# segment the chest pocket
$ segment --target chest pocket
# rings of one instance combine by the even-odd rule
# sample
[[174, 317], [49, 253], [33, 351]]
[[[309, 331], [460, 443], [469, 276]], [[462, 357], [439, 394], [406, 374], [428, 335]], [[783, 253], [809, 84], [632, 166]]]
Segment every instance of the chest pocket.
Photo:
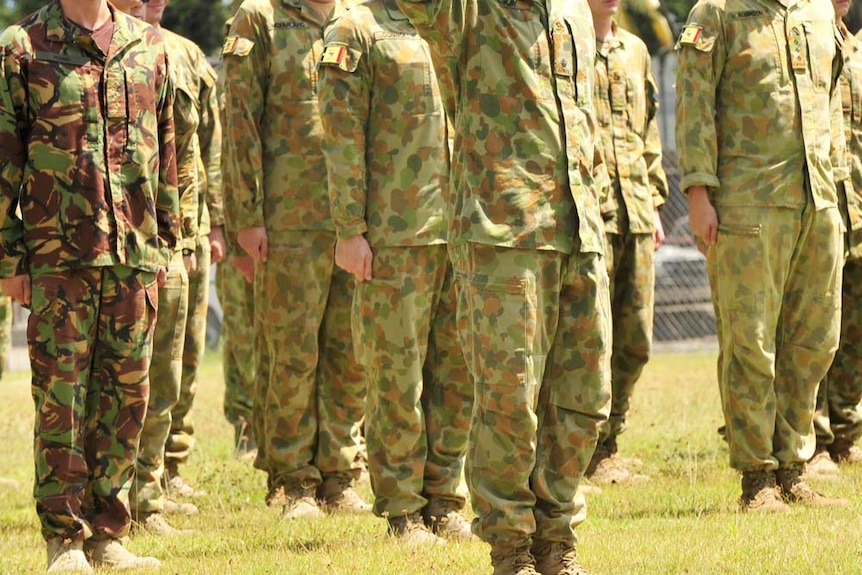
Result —
[[836, 53], [835, 36], [833, 31], [834, 23], [828, 19], [819, 19], [802, 22], [801, 25], [807, 50], [808, 64], [811, 71], [813, 84], [816, 89], [822, 91], [829, 91], [832, 86], [833, 63]]
[[88, 57], [75, 58], [59, 54], [37, 52], [28, 65], [27, 74], [30, 133], [30, 142], [43, 142], [64, 150], [75, 150], [83, 146], [84, 141], [99, 141], [98, 127], [99, 123], [98, 70], [91, 68]]
[[270, 62], [269, 96], [275, 100], [299, 102], [316, 101], [317, 63], [322, 51], [323, 43], [321, 31], [311, 26], [306, 21], [287, 21], [285, 22], [276, 22], [273, 34], [272, 50]]
[[383, 87], [377, 96], [387, 108], [391, 110], [393, 120], [397, 121], [399, 117], [414, 116], [427, 116], [442, 112], [441, 96], [434, 72], [429, 47], [420, 37], [412, 35], [375, 34], [376, 45], [373, 63], [378, 80], [377, 85]]

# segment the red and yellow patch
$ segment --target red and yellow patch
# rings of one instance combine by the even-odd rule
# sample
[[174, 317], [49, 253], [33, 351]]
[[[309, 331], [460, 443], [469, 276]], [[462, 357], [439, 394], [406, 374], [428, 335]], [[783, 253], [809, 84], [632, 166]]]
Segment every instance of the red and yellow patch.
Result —
[[341, 63], [344, 58], [346, 51], [346, 46], [332, 45], [325, 48], [321, 58], [321, 63], [326, 64], [333, 64], [337, 65]]
[[680, 36], [679, 40], [679, 44], [684, 45], [693, 45], [697, 43], [701, 36], [702, 28], [695, 26], [686, 26], [683, 30]]

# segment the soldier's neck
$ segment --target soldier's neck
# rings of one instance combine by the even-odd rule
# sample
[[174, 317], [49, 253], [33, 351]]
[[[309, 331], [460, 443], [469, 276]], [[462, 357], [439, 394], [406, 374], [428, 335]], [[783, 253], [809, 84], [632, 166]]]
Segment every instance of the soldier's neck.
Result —
[[614, 37], [613, 26], [613, 19], [611, 16], [605, 17], [594, 17], [593, 20], [597, 41], [601, 42], [605, 42]]
[[312, 10], [324, 21], [328, 20], [335, 6], [335, 0], [307, 0], [306, 5]]
[[88, 30], [96, 30], [111, 18], [111, 13], [106, 0], [60, 0], [60, 2], [64, 16], [71, 21]]

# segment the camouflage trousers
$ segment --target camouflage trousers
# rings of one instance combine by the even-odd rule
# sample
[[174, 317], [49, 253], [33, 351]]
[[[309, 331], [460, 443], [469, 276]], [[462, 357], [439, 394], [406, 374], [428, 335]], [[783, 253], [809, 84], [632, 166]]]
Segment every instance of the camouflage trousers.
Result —
[[655, 243], [652, 234], [606, 234], [607, 244], [606, 262], [609, 278], [613, 330], [611, 364], [612, 403], [608, 422], [599, 429], [601, 441], [624, 433], [634, 387], [650, 357], [652, 338], [655, 269], [654, 264]]
[[34, 497], [44, 539], [58, 537], [79, 540], [95, 535], [102, 537], [119, 537], [127, 535], [130, 523], [128, 493], [133, 481], [134, 463], [149, 394], [148, 370], [158, 301], [154, 273], [118, 266], [56, 272], [32, 278], [32, 301], [27, 330], [32, 374], [32, 394], [35, 405], [35, 476]]
[[233, 267], [229, 258], [217, 266], [216, 273], [216, 286], [223, 312], [221, 339], [223, 355], [223, 369], [225, 384], [224, 415], [231, 424], [238, 426], [251, 425], [254, 390], [254, 288], [252, 283], [247, 282], [241, 273]]
[[197, 377], [205, 350], [206, 320], [207, 316], [211, 258], [211, 250], [207, 236], [199, 239], [196, 249], [197, 268], [189, 275], [188, 311], [182, 351], [182, 374], [179, 398], [171, 413], [171, 421], [170, 432], [165, 445], [165, 465], [170, 470], [176, 470], [177, 466], [187, 461], [195, 443], [193, 422], [191, 411], [197, 390]]
[[353, 287], [350, 275], [334, 266], [335, 233], [326, 231], [299, 231], [269, 235], [267, 263], [255, 265], [255, 340], [263, 347], [255, 358], [257, 369], [254, 407], [255, 439], [259, 444], [255, 466], [267, 472], [269, 487], [319, 484], [324, 476], [337, 473], [360, 474], [360, 422], [364, 414], [365, 378], [354, 357], [350, 329], [350, 313]]
[[491, 544], [521, 544], [532, 535], [544, 540], [575, 543], [575, 527], [586, 518], [586, 506], [577, 488], [594, 451], [600, 426], [607, 420], [610, 400], [611, 322], [607, 273], [602, 256], [592, 253], [572, 253], [515, 249], [473, 244], [451, 247], [458, 286], [458, 319], [466, 361], [476, 386], [466, 466], [467, 481], [477, 518], [473, 525], [474, 533]]
[[456, 326], [456, 292], [446, 244], [414, 247], [382, 247], [374, 249], [372, 281], [356, 283], [353, 302], [352, 331], [357, 361], [364, 366], [368, 382], [366, 432], [370, 479], [375, 498], [374, 511], [376, 515], [395, 517], [421, 511], [431, 498], [451, 500], [463, 507], [465, 500], [457, 492], [464, 464], [472, 405], [473, 387], [466, 367]]
[[153, 355], [149, 370], [150, 394], [135, 467], [136, 475], [130, 494], [130, 507], [134, 518], [143, 513], [161, 512], [163, 508], [161, 480], [164, 473], [165, 445], [171, 426], [171, 412], [179, 398], [182, 372], [182, 359], [185, 327], [188, 308], [188, 277], [181, 252], [177, 251], [171, 260], [167, 275], [167, 283], [158, 290], [159, 304], [153, 339]]
[[6, 370], [9, 359], [9, 352], [11, 345], [11, 332], [13, 315], [12, 300], [6, 296], [0, 296], [0, 378], [2, 378]]
[[824, 447], [837, 441], [854, 443], [862, 434], [862, 259], [848, 259], [843, 269], [841, 324], [840, 341], [835, 357], [826, 377], [820, 384], [814, 421], [818, 447]]
[[719, 336], [720, 350], [719, 383], [729, 446], [731, 467], [742, 471], [769, 470], [804, 462], [814, 454], [815, 440], [812, 424], [818, 386], [831, 364], [839, 340], [842, 243], [838, 210], [833, 208], [816, 211], [810, 203], [804, 208], [717, 207], [719, 222], [718, 241], [708, 251], [712, 294], [719, 313]]

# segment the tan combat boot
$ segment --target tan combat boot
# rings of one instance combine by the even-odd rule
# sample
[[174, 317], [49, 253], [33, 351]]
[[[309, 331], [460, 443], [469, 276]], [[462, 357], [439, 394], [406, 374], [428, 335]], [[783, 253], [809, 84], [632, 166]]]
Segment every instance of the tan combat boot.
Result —
[[809, 477], [834, 477], [840, 473], [840, 469], [830, 455], [826, 448], [819, 447], [805, 465], [805, 474]]
[[154, 535], [165, 537], [170, 537], [186, 535], [193, 533], [195, 531], [175, 528], [168, 521], [164, 514], [159, 512], [139, 514], [136, 521], [132, 522], [132, 532], [145, 532]]
[[510, 545], [498, 544], [492, 545], [491, 554], [491, 561], [493, 569], [493, 575], [539, 575], [535, 568], [535, 560], [531, 553], [529, 544], [525, 543], [518, 545]]
[[92, 567], [88, 562], [83, 549], [83, 542], [70, 540], [59, 537], [55, 537], [47, 540], [47, 573], [86, 573], [91, 574], [95, 572]]
[[830, 454], [833, 460], [841, 464], [847, 464], [854, 465], [862, 463], [862, 449], [855, 445], [852, 440], [840, 440], [836, 439], [829, 447]]
[[635, 472], [643, 463], [637, 458], [625, 458], [619, 455], [615, 437], [610, 437], [597, 443], [595, 450], [586, 471], [585, 476], [594, 484], [620, 484], [629, 483], [633, 484], [648, 481], [650, 477]]
[[127, 550], [119, 539], [107, 538], [109, 539], [87, 540], [84, 545], [85, 552], [94, 566], [120, 570], [143, 569], [153, 569], [161, 567], [161, 562], [153, 557], [140, 557]]
[[181, 476], [176, 468], [171, 467], [165, 469], [162, 479], [162, 485], [165, 491], [166, 495], [170, 498], [180, 497], [193, 498], [201, 497], [206, 495], [206, 491], [197, 489], [193, 486]]
[[283, 508], [283, 517], [286, 519], [309, 518], [319, 518], [324, 516], [323, 512], [320, 508], [316, 496], [317, 487], [312, 484], [302, 484], [291, 487], [285, 487], [285, 502]]
[[432, 497], [429, 502], [423, 510], [423, 516], [426, 524], [434, 534], [448, 538], [460, 540], [469, 540], [473, 538], [471, 523], [460, 511], [462, 505], [456, 500], [445, 498]]
[[180, 515], [191, 516], [199, 514], [199, 508], [192, 503], [184, 502], [178, 502], [171, 499], [165, 499], [163, 502], [163, 512], [168, 515]]
[[532, 553], [536, 562], [536, 571], [541, 575], [588, 575], [587, 571], [578, 563], [574, 544], [559, 542], [533, 540]]
[[287, 502], [287, 498], [284, 485], [275, 485], [270, 487], [266, 496], [265, 497], [265, 502], [268, 507], [283, 507]]
[[739, 500], [740, 509], [745, 512], [754, 513], [765, 513], [786, 512], [790, 511], [789, 506], [783, 501], [776, 487], [776, 481], [775, 474], [771, 471], [760, 470], [743, 472], [742, 479], [742, 495]]
[[369, 513], [373, 507], [361, 498], [352, 486], [354, 477], [349, 473], [338, 473], [326, 476], [317, 490], [317, 497], [326, 512], [354, 513]]
[[389, 526], [388, 533], [392, 536], [410, 545], [442, 545], [447, 544], [445, 540], [437, 536], [426, 527], [421, 514], [419, 512], [388, 519]]
[[778, 470], [775, 474], [782, 497], [789, 503], [800, 503], [804, 505], [819, 507], [826, 507], [849, 506], [849, 501], [842, 498], [832, 498], [824, 495], [813, 489], [801, 478], [802, 472], [802, 465], [792, 465]]

